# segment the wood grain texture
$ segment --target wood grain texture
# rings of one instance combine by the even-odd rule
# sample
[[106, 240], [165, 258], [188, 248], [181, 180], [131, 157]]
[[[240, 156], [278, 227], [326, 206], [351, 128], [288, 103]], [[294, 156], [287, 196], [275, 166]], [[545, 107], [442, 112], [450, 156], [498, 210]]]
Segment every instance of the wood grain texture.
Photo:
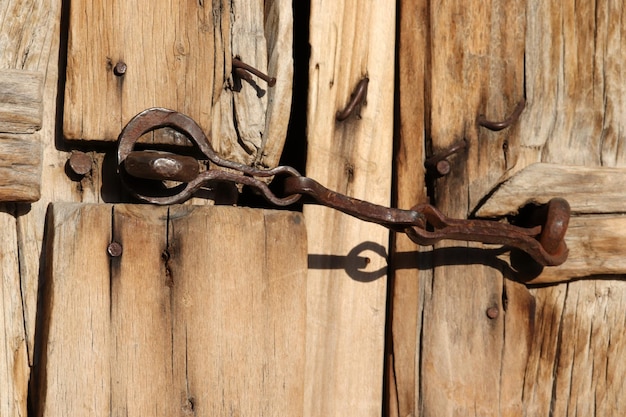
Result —
[[[64, 135], [69, 139], [116, 141], [122, 128], [134, 115], [147, 108], [155, 106], [169, 108], [186, 114], [196, 120], [206, 133], [216, 151], [224, 157], [248, 164], [275, 166], [280, 158], [289, 119], [293, 68], [291, 48], [293, 18], [286, 0], [264, 1], [223, 0], [178, 3], [149, 1], [110, 3], [97, 3], [79, 0], [72, 2], [70, 10], [70, 30], [64, 120]], [[278, 79], [277, 89], [268, 88], [265, 82], [253, 76], [252, 82], [232, 77], [231, 57], [236, 57], [264, 72], [269, 72]], [[187, 142], [183, 135], [170, 129], [161, 129], [147, 136], [147, 140], [159, 143], [182, 144]], [[119, 62], [126, 64], [126, 73], [116, 76], [115, 67]]]
[[[527, 5], [526, 60], [526, 89], [529, 106], [520, 120], [520, 170], [530, 163], [535, 162], [593, 167], [624, 167], [626, 156], [624, 150], [624, 97], [626, 59], [623, 50], [626, 13], [619, 2], [579, 3], [572, 1], [551, 4], [531, 0]], [[594, 415], [621, 415], [625, 413], [622, 384], [610, 382], [624, 379], [626, 373], [619, 335], [615, 330], [621, 326], [626, 311], [622, 299], [625, 292], [619, 275], [609, 275], [593, 280], [583, 280], [533, 290], [537, 303], [536, 329], [543, 329], [534, 336], [525, 380], [524, 403], [529, 415], [549, 411], [555, 416]], [[601, 251], [611, 244], [588, 229], [581, 244], [594, 244]], [[596, 249], [586, 247], [591, 263], [602, 259], [592, 260]], [[613, 232], [620, 235], [623, 228], [620, 221]], [[609, 265], [613, 256], [609, 249], [607, 259]], [[597, 223], [599, 233], [607, 227]]]
[[565, 198], [570, 204], [573, 213], [565, 240], [569, 249], [568, 260], [561, 266], [544, 268], [538, 276], [528, 280], [527, 283], [554, 283], [568, 281], [573, 279], [598, 275], [620, 275], [626, 273], [626, 265], [623, 261], [623, 249], [625, 242], [626, 230], [624, 201], [626, 201], [626, 169], [620, 168], [575, 166], [544, 163], [536, 163], [525, 168], [497, 187], [475, 214], [480, 217], [500, 217], [514, 213], [527, 204], [545, 204], [552, 198], [558, 197]]
[[21, 202], [34, 202], [40, 198], [42, 152], [41, 138], [39, 134], [33, 133], [41, 128], [43, 108], [43, 74], [38, 71], [30, 71], [19, 69], [0, 69], [0, 173], [0, 201]]
[[265, 122], [265, 128], [262, 137], [261, 152], [257, 153], [257, 164], [266, 167], [273, 167], [278, 165], [284, 147], [287, 130], [291, 115], [293, 88], [293, 28], [294, 22], [292, 1], [287, 0], [265, 1], [265, 37], [267, 41], [268, 57], [268, 75], [277, 77], [277, 84], [268, 90], [268, 103]]
[[[140, 1], [136, 2], [105, 2], [73, 1], [70, 7], [70, 26], [64, 120], [64, 134], [68, 139], [115, 140], [123, 127], [133, 116], [146, 108], [156, 106], [175, 109], [191, 116], [211, 135], [211, 128], [212, 107], [217, 103], [224, 85], [224, 60], [229, 54], [225, 47], [229, 38], [229, 21], [223, 18], [222, 8], [229, 4], [218, 1], [206, 3], [190, 2], [180, 3]], [[117, 63], [126, 63], [126, 70], [123, 75], [115, 76], [114, 69]]]
[[[45, 218], [48, 205], [52, 200], [72, 201], [82, 199], [97, 199], [97, 188], [89, 185], [91, 178], [87, 179], [82, 186], [67, 181], [64, 166], [68, 157], [66, 153], [58, 151], [55, 146], [56, 132], [56, 113], [61, 11], [61, 0], [25, 2], [17, 0], [4, 1], [0, 6], [0, 15], [3, 19], [0, 34], [3, 38], [3, 49], [0, 55], [0, 67], [21, 69], [46, 74], [43, 90], [43, 114], [41, 131], [37, 132], [43, 151], [43, 159], [39, 164], [41, 171], [41, 196], [37, 202], [30, 204], [18, 204], [15, 211], [17, 219], [17, 233], [16, 238], [19, 249], [20, 292], [23, 298], [25, 331], [28, 344], [29, 362], [32, 366], [38, 288], [40, 284], [40, 264], [43, 242]], [[41, 150], [34, 148], [30, 157], [31, 161], [41, 154]], [[31, 136], [28, 141], [20, 143], [30, 143], [35, 139]]]
[[[309, 65], [309, 89], [307, 123], [307, 174], [331, 189], [383, 205], [389, 205], [390, 197], [393, 120], [393, 47], [395, 28], [395, 2], [332, 1], [319, 0], [311, 2], [310, 27], [311, 58]], [[388, 231], [323, 207], [305, 206], [304, 211], [309, 237], [311, 258], [307, 290], [307, 360], [304, 416], [352, 415], [377, 416], [381, 412], [386, 293], [386, 256], [388, 241]], [[335, 121], [336, 113], [345, 107], [355, 86], [366, 76], [370, 78], [366, 104], [361, 107], [359, 116], [355, 115], [343, 122]]]
[[9, 205], [3, 204], [0, 208], [0, 237], [3, 243], [0, 253], [0, 326], [3, 330], [0, 334], [0, 388], [0, 415], [10, 417], [27, 416], [27, 397], [29, 376], [27, 344], [24, 326], [24, 318], [19, 277], [19, 256], [16, 235], [17, 222]]
[[528, 204], [545, 204], [552, 198], [558, 197], [566, 199], [569, 203], [573, 214], [595, 214], [618, 213], [626, 212], [626, 168], [593, 167], [543, 163], [535, 163], [523, 169], [501, 184], [497, 185], [486, 201], [476, 211], [476, 217], [500, 217], [517, 213], [520, 208]]
[[0, 133], [33, 133], [41, 128], [43, 108], [43, 74], [40, 72], [26, 71], [17, 69], [5, 69], [0, 71]]
[[71, 415], [110, 415], [110, 392], [117, 383], [112, 377], [110, 358], [115, 351], [115, 339], [112, 339], [110, 315], [111, 311], [110, 262], [106, 252], [107, 245], [111, 242], [111, 206], [59, 204], [52, 207], [48, 224], [48, 238], [46, 245], [45, 288], [38, 334], [41, 344], [41, 356], [38, 360], [35, 384], [37, 391], [35, 398], [36, 416]]
[[39, 200], [41, 193], [42, 151], [41, 138], [39, 134], [0, 134], [0, 201], [19, 202], [33, 202]]
[[546, 287], [536, 292], [537, 307], [535, 336], [531, 339], [532, 345], [524, 380], [523, 398], [527, 415], [545, 415], [549, 414], [561, 416], [578, 415], [613, 416], [621, 415], [624, 408], [624, 386], [621, 382], [626, 371], [626, 364], [624, 360], [624, 335], [621, 330], [624, 324], [624, 306], [625, 281], [604, 280], [579, 281], [557, 286]]
[[[429, 29], [426, 74], [426, 133], [432, 140], [431, 154], [443, 151], [455, 142], [467, 140], [468, 149], [450, 157], [452, 168], [449, 175], [432, 181], [432, 201], [448, 216], [466, 218], [474, 205], [492, 185], [514, 162], [503, 149], [503, 142], [511, 137], [515, 128], [502, 134], [484, 130], [475, 123], [481, 113], [489, 119], [504, 119], [523, 96], [524, 9], [522, 3], [509, 3], [506, 9], [500, 1], [467, 3], [462, 1], [445, 1], [429, 5], [426, 25]], [[509, 354], [524, 355], [525, 339], [530, 332], [528, 321], [509, 319], [506, 314], [505, 295], [508, 287], [500, 270], [490, 267], [485, 247], [479, 244], [456, 242], [443, 242], [436, 245], [431, 260], [433, 267], [432, 277], [424, 277], [424, 302], [420, 337], [419, 396], [414, 405], [421, 415], [454, 416], [461, 415], [496, 416], [509, 409], [511, 401], [519, 395], [514, 375], [502, 371], [504, 364], [515, 364]], [[500, 313], [491, 320], [486, 313], [490, 307]]]
[[[39, 0], [28, 2], [17, 0], [0, 2], [0, 71], [18, 71], [22, 74], [43, 74], [45, 81], [43, 88], [43, 114], [39, 123], [42, 129], [35, 134], [3, 136], [0, 140], [3, 179], [12, 178], [12, 184], [8, 187], [17, 187], [17, 191], [31, 201], [35, 201], [39, 193], [53, 193], [52, 189], [39, 186], [46, 180], [38, 175], [47, 170], [41, 161], [42, 149], [48, 146], [53, 148], [54, 138], [54, 119], [57, 82], [58, 39], [60, 19], [60, 1]], [[4, 320], [12, 320], [4, 325], [3, 340], [0, 344], [0, 355], [3, 359], [3, 371], [0, 384], [3, 388], [1, 416], [14, 417], [26, 415], [26, 403], [31, 361], [34, 349], [34, 335], [39, 279], [39, 267], [46, 203], [22, 203], [3, 207], [2, 234], [3, 302]], [[29, 232], [37, 230], [38, 239]]]
[[[427, 42], [428, 28], [426, 24], [428, 8], [424, 0], [397, 2], [398, 12], [397, 64], [396, 113], [398, 124], [396, 128], [397, 148], [394, 157], [395, 168], [394, 175], [396, 191], [393, 206], [407, 209], [419, 203], [428, 203], [425, 176], [424, 162], [426, 151], [425, 117], [426, 99], [423, 90], [427, 60], [424, 52]], [[420, 248], [403, 234], [394, 234], [390, 262], [390, 274], [391, 296], [388, 321], [388, 360], [385, 377], [385, 414], [392, 417], [417, 415], [420, 392], [419, 378], [421, 318], [422, 314], [425, 276], [431, 275], [432, 270], [414, 267], [426, 256], [421, 253]], [[412, 255], [410, 260], [400, 257], [401, 253]]]
[[[223, 207], [174, 206], [170, 208], [124, 205], [55, 204], [51, 211], [46, 270], [47, 278], [41, 333], [44, 340], [38, 380], [37, 415], [164, 415], [230, 416], [257, 413], [264, 416], [298, 415], [302, 409], [304, 387], [306, 278], [306, 232], [301, 214]], [[110, 258], [105, 250], [112, 239], [121, 243], [124, 251], [120, 257]]]
[[617, 279], [622, 279], [626, 271], [626, 261], [624, 255], [624, 248], [626, 244], [626, 215], [591, 215], [587, 216], [578, 216], [571, 219], [565, 240], [569, 249], [569, 256], [565, 263], [557, 267], [545, 267], [538, 276], [528, 280], [527, 283], [538, 284], [563, 282], [584, 277], [588, 278], [596, 276], [613, 276]]
[[526, 9], [527, 26], [525, 62], [527, 107], [520, 120], [519, 163], [517, 169], [521, 169], [533, 162], [553, 162], [571, 165], [602, 166], [621, 166], [626, 160], [626, 155], [623, 151], [626, 107], [623, 97], [623, 91], [626, 80], [624, 73], [623, 37], [626, 33], [626, 28], [622, 23], [625, 15], [620, 3], [612, 1], [580, 4], [573, 1], [549, 3], [533, 0], [527, 2]]
[[[468, 150], [451, 157], [452, 174], [434, 181], [431, 197], [448, 216], [465, 217], [470, 213], [494, 218], [515, 212], [527, 202], [543, 202], [562, 193], [571, 200], [575, 213], [567, 236], [571, 259], [559, 268], [546, 268], [532, 283], [554, 284], [529, 288], [501, 276], [519, 280], [519, 276], [488, 257], [489, 250], [439, 245], [430, 253], [399, 252], [396, 259], [425, 271], [415, 275], [425, 282], [410, 285], [398, 280], [393, 302], [393, 373], [390, 415], [490, 415], [511, 416], [534, 415], [623, 415], [621, 384], [608, 384], [623, 377], [623, 362], [613, 343], [614, 328], [605, 323], [623, 322], [622, 284], [620, 268], [623, 224], [619, 194], [624, 182], [620, 170], [605, 169], [623, 165], [624, 62], [622, 47], [624, 11], [617, 2], [580, 4], [572, 1], [551, 4], [533, 0], [519, 4], [495, 2], [480, 3], [401, 1], [399, 7], [413, 17], [422, 6], [427, 10], [425, 21], [399, 27], [399, 97], [412, 94], [402, 73], [420, 70], [421, 64], [404, 63], [402, 55], [425, 43], [424, 90], [415, 92], [416, 100], [425, 95], [425, 132], [434, 153], [463, 138], [469, 142]], [[481, 114], [491, 120], [503, 120], [525, 95], [527, 104], [518, 123], [498, 133], [476, 126], [476, 117]], [[414, 174], [398, 165], [398, 199], [416, 194], [400, 182]], [[396, 324], [396, 311], [418, 314], [413, 326]], [[499, 316], [487, 324], [484, 311], [489, 304], [498, 308]], [[400, 108], [400, 126], [414, 117]], [[588, 279], [554, 285], [575, 275]], [[407, 354], [403, 349], [416, 343], [420, 351]], [[424, 307], [407, 310], [408, 298]], [[431, 280], [425, 272], [432, 267], [435, 273]], [[426, 37], [415, 27], [428, 28]], [[576, 175], [569, 166], [582, 167]], [[401, 135], [400, 150], [407, 139]]]

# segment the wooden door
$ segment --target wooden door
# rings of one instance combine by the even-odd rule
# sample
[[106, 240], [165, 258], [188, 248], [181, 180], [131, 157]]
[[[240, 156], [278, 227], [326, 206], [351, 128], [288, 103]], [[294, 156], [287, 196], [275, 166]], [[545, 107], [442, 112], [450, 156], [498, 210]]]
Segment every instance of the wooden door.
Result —
[[[624, 312], [624, 159], [624, 10], [620, 2], [462, 1], [399, 0], [395, 1], [333, 0], [294, 1], [96, 2], [77, 0], [10, 0], [0, 3], [0, 179], [1, 281], [0, 388], [0, 416], [114, 413], [144, 414], [158, 402], [160, 413], [227, 415], [237, 414], [329, 416], [441, 416], [622, 415], [625, 368], [623, 332]], [[405, 237], [324, 208], [306, 205], [301, 215], [237, 208], [136, 206], [116, 178], [113, 144], [121, 128], [135, 113], [156, 104], [190, 114], [208, 134], [221, 156], [266, 168], [283, 161], [307, 161], [298, 167], [327, 186], [348, 195], [405, 209], [429, 201], [450, 217], [509, 221], [526, 205], [564, 195], [574, 209], [566, 241], [571, 251], [567, 263], [530, 276], [520, 274], [502, 247], [446, 241], [432, 247], [418, 247]], [[248, 288], [244, 274], [258, 272], [244, 264], [229, 264], [229, 255], [209, 239], [194, 247], [201, 233], [216, 233], [256, 264], [265, 278]], [[278, 78], [275, 89], [256, 81], [236, 87], [231, 59], [238, 57]], [[435, 176], [424, 167], [425, 159], [462, 141], [465, 147], [450, 157], [451, 173]], [[479, 119], [504, 120], [523, 102], [521, 116], [508, 127], [496, 132], [480, 126]], [[161, 146], [187, 144], [175, 131], [163, 129], [145, 140]], [[197, 268], [229, 270], [238, 279], [203, 282]], [[114, 236], [124, 236], [124, 262], [106, 251]], [[365, 99], [346, 119], [336, 117], [360, 91], [367, 91]], [[147, 286], [113, 277], [159, 276]], [[63, 275], [91, 275], [93, 283], [64, 281]], [[239, 312], [221, 308], [239, 298], [249, 300]], [[130, 319], [146, 310], [152, 313], [143, 328]], [[130, 347], [114, 343], [118, 336], [144, 341]], [[230, 320], [248, 336], [240, 337], [221, 325]], [[262, 243], [245, 249], [248, 228]], [[170, 278], [192, 269], [174, 290]], [[201, 364], [189, 372], [181, 372], [186, 362]], [[211, 305], [197, 302], [206, 293], [213, 296]], [[200, 361], [208, 345], [212, 364]], [[81, 374], [80, 360], [94, 364]], [[73, 172], [71, 157], [84, 168]], [[252, 343], [259, 357], [249, 355]], [[207, 205], [200, 197], [192, 205]]]

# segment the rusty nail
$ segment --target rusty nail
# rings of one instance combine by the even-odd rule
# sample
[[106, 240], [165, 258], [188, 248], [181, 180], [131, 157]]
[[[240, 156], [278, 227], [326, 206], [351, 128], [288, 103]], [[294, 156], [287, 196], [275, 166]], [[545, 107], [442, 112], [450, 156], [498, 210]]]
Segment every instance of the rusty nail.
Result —
[[486, 119], [485, 115], [480, 115], [477, 120], [477, 123], [481, 126], [493, 131], [499, 131], [504, 129], [510, 126], [517, 121], [521, 114], [525, 106], [525, 99], [523, 98], [517, 105], [512, 114], [504, 120], [499, 122], [491, 121]]
[[451, 165], [447, 158], [456, 153], [467, 147], [467, 142], [464, 138], [463, 140], [457, 142], [445, 150], [432, 156], [425, 161], [424, 165], [427, 169], [431, 171], [435, 171], [438, 176], [443, 176], [448, 175], [451, 169]]
[[117, 242], [113, 241], [108, 245], [107, 250], [108, 254], [112, 257], [118, 257], [122, 255], [123, 249], [121, 244]]
[[78, 151], [73, 151], [69, 159], [68, 164], [73, 173], [80, 176], [84, 176], [90, 172], [92, 168], [92, 161], [90, 157], [86, 153]]
[[125, 75], [127, 68], [127, 64], [122, 61], [118, 61], [120, 62], [117, 62], [113, 69], [113, 71], [114, 75], [119, 76], [117, 77]]
[[489, 307], [486, 311], [486, 314], [489, 319], [495, 319], [497, 318], [499, 314], [499, 310], [498, 307], [494, 306], [491, 306], [493, 307]]
[[235, 70], [235, 73], [240, 77], [249, 81], [252, 79], [244, 72], [248, 72], [258, 77], [267, 82], [268, 86], [271, 87], [275, 86], [276, 82], [276, 77], [271, 77], [263, 73], [259, 70], [243, 62], [237, 58], [232, 58], [232, 65]]
[[357, 85], [351, 95], [351, 98], [349, 102], [343, 110], [336, 113], [336, 121], [343, 121], [349, 118], [355, 111], [358, 107], [364, 103], [366, 99], [369, 80], [369, 77], [364, 77]]

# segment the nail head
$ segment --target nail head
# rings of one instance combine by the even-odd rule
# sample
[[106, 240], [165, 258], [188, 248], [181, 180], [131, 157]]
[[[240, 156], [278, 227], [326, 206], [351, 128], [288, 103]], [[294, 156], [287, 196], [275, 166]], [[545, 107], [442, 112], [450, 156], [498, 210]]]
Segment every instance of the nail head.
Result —
[[444, 176], [449, 174], [451, 170], [451, 166], [449, 161], [444, 159], [437, 162], [436, 167], [437, 171], [439, 175]]
[[489, 319], [495, 319], [498, 317], [499, 313], [499, 308], [494, 306], [487, 309], [486, 313]]
[[112, 257], [118, 257], [122, 255], [123, 249], [121, 244], [117, 242], [112, 242], [108, 245], [107, 250], [108, 254]]
[[115, 64], [113, 71], [116, 76], [122, 76], [126, 73], [127, 67], [126, 63], [125, 63], [121, 61]]
[[92, 161], [90, 157], [86, 153], [78, 151], [73, 151], [69, 159], [69, 166], [73, 173], [83, 176], [89, 173], [92, 169]]

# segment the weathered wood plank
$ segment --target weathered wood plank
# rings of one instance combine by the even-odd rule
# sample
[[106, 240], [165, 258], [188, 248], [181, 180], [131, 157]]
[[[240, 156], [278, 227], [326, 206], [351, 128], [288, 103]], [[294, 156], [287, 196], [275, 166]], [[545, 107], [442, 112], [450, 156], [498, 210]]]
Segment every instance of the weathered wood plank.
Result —
[[10, 417], [27, 416], [27, 398], [29, 375], [27, 345], [24, 327], [24, 319], [19, 277], [19, 257], [17, 241], [16, 221], [8, 205], [0, 205], [0, 234], [2, 241], [0, 253], [0, 326], [3, 330], [0, 334], [0, 394], [0, 415]]
[[262, 166], [273, 167], [278, 165], [284, 147], [287, 130], [291, 115], [291, 107], [293, 91], [293, 27], [294, 23], [292, 2], [288, 0], [265, 1], [265, 35], [268, 45], [268, 73], [281, 81], [268, 91], [268, 104], [267, 108], [264, 133], [262, 137], [262, 152], [258, 153], [256, 162]]
[[[46, 270], [48, 286], [43, 296], [45, 300], [41, 330], [43, 340], [36, 402], [38, 414], [47, 416], [120, 414], [130, 416], [188, 414], [199, 416], [226, 416], [261, 412], [266, 416], [299, 415], [302, 411], [304, 390], [306, 279], [306, 232], [301, 214], [226, 207], [101, 205], [55, 204], [51, 210]], [[121, 256], [110, 258], [106, 247], [111, 240], [119, 242], [123, 249]]]
[[[228, 88], [215, 92], [220, 94], [220, 104], [214, 106], [212, 143], [217, 152], [224, 157], [246, 163], [269, 167], [277, 166], [284, 145], [291, 109], [293, 77], [292, 38], [293, 17], [291, 4], [285, 0], [270, 0], [263, 2], [259, 1], [231, 0], [222, 10], [223, 26], [230, 25], [229, 39], [223, 41], [225, 50], [232, 47], [232, 55], [277, 79], [276, 85], [270, 89], [264, 81], [254, 77], [251, 82], [236, 79], [231, 76], [225, 83]], [[227, 78], [232, 72], [230, 59], [225, 59]]]
[[[162, 254], [167, 247], [168, 207], [149, 207], [116, 205], [112, 212], [112, 240], [121, 243], [123, 252], [120, 257], [111, 259], [109, 273], [110, 297], [111, 355], [106, 359], [110, 366], [111, 387], [108, 395], [110, 399], [110, 414], [134, 416], [150, 414], [164, 416], [180, 414], [185, 399], [181, 395], [181, 387], [174, 383], [174, 376], [187, 368], [176, 368], [173, 362], [179, 353], [174, 346], [186, 343], [186, 339], [175, 333], [175, 322], [170, 311], [177, 301], [172, 297], [169, 279]], [[203, 329], [190, 328], [189, 333], [202, 332]]]
[[[19, 0], [0, 1], [0, 72], [15, 70], [30, 74], [36, 73], [44, 75], [43, 96], [43, 113], [40, 121], [41, 131], [34, 134], [12, 136], [8, 140], [4, 135], [0, 140], [3, 178], [12, 177], [14, 181], [9, 187], [17, 187], [25, 200], [34, 201], [42, 193], [61, 195], [54, 187], [40, 187], [41, 182], [48, 184], [43, 177], [36, 177], [43, 171], [48, 171], [53, 164], [49, 159], [47, 167], [41, 160], [42, 148], [54, 149], [57, 75], [58, 46], [61, 0], [38, 0], [27, 2]], [[4, 277], [4, 293], [19, 297], [5, 302], [5, 311], [9, 307], [14, 315], [10, 324], [4, 327], [4, 335], [9, 343], [5, 345], [0, 344], [0, 356], [7, 358], [12, 367], [10, 372], [4, 375], [5, 380], [0, 385], [7, 387], [8, 403], [3, 400], [2, 416], [13, 417], [26, 415], [27, 383], [34, 346], [35, 321], [39, 280], [39, 265], [44, 229], [44, 220], [47, 202], [15, 205], [8, 212], [17, 219], [12, 227], [6, 227], [3, 237], [3, 254], [15, 257], [10, 262], [15, 262], [14, 266], [8, 268]], [[26, 340], [25, 357], [19, 347], [20, 340]], [[19, 162], [25, 173], [16, 171], [16, 166], [7, 161]], [[63, 164], [54, 166], [55, 170], [62, 172]], [[20, 319], [16, 302], [22, 306]]]
[[[432, 153], [441, 152], [458, 141], [467, 140], [468, 149], [450, 157], [452, 168], [449, 175], [432, 181], [432, 197], [438, 208], [451, 217], [466, 218], [473, 205], [515, 161], [502, 149], [505, 138], [514, 141], [514, 128], [503, 135], [480, 128], [476, 121], [480, 114], [496, 120], [505, 118], [523, 97], [524, 37], [525, 26], [523, 3], [509, 3], [505, 9], [501, 2], [483, 2], [445, 1], [430, 5], [427, 26], [429, 30], [427, 50], [430, 57], [426, 69], [426, 130], [432, 139]], [[524, 354], [523, 349], [506, 347], [524, 346], [529, 333], [528, 322], [506, 319], [504, 295], [507, 288], [502, 272], [477, 260], [484, 246], [472, 243], [442, 242], [434, 246], [432, 279], [425, 278], [423, 315], [421, 325], [419, 381], [420, 385], [419, 407], [423, 415], [451, 416], [464, 415], [497, 416], [517, 394], [514, 381], [518, 376], [503, 370], [503, 365], [512, 363], [507, 354]], [[490, 309], [499, 313], [491, 319], [485, 312]]]
[[[623, 40], [626, 33], [626, 12], [618, 2], [583, 3], [572, 1], [553, 3], [532, 0], [527, 7], [526, 91], [528, 107], [520, 121], [520, 155], [517, 171], [534, 162], [589, 166], [625, 166], [624, 134], [625, 110], [623, 92], [626, 84]], [[625, 293], [624, 283], [606, 276], [591, 280], [583, 280], [532, 289], [537, 301], [536, 330], [532, 343], [525, 381], [523, 401], [527, 416], [549, 414], [562, 416], [589, 415], [624, 415], [623, 386], [620, 382], [626, 375], [621, 332], [614, 329], [622, 327], [626, 309], [622, 300]], [[586, 248], [592, 258], [593, 249]], [[587, 235], [596, 233], [587, 229]]]
[[[146, 108], [156, 106], [170, 108], [183, 112], [196, 119], [210, 136], [213, 104], [218, 102], [224, 83], [224, 58], [228, 51], [224, 49], [224, 40], [228, 39], [228, 21], [223, 21], [222, 2], [218, 1], [207, 4], [192, 2], [179, 3], [146, 1], [93, 3], [89, 1], [73, 1], [70, 8], [70, 27], [64, 120], [64, 134], [68, 139], [115, 140], [125, 123], [133, 116]], [[115, 68], [118, 64], [125, 65], [124, 72]]]
[[624, 166], [626, 155], [623, 151], [626, 108], [622, 97], [626, 80], [624, 72], [624, 48], [622, 40], [626, 33], [626, 29], [622, 23], [624, 12], [617, 2], [586, 3], [582, 4], [573, 1], [554, 3], [532, 0], [527, 2], [526, 11], [527, 24], [525, 62], [525, 88], [527, 104], [519, 123], [520, 140], [513, 152], [518, 154], [518, 170], [534, 162], [552, 162], [571, 165], [604, 166]]
[[52, 207], [48, 221], [48, 239], [46, 243], [45, 288], [38, 334], [41, 356], [37, 364], [37, 394], [34, 398], [37, 416], [100, 415], [109, 415], [111, 411], [110, 392], [118, 383], [111, 378], [110, 359], [115, 348], [109, 315], [111, 311], [110, 262], [106, 249], [111, 240], [111, 205], [79, 205], [58, 203]]
[[[138, 2], [100, 3], [79, 0], [71, 2], [70, 29], [64, 120], [64, 133], [67, 139], [112, 141], [116, 139], [123, 126], [136, 114], [149, 107], [158, 106], [182, 112], [195, 119], [207, 134], [217, 152], [226, 158], [249, 164], [275, 166], [278, 162], [285, 138], [290, 113], [293, 66], [292, 51], [292, 30], [293, 20], [290, 5], [284, 0], [263, 1], [215, 0], [208, 2], [176, 2], [144, 0]], [[231, 57], [237, 57], [246, 63], [277, 78], [277, 87], [269, 88], [265, 82], [255, 77], [250, 81], [232, 77]], [[147, 140], [163, 143], [186, 143], [185, 137], [169, 129], [162, 129], [147, 136]], [[126, 71], [120, 75], [119, 65]]]
[[[89, 186], [90, 178], [80, 185], [67, 181], [64, 169], [68, 154], [57, 150], [55, 141], [57, 129], [56, 125], [59, 46], [60, 42], [61, 0], [40, 0], [26, 3], [20, 0], [9, 0], [1, 3], [0, 16], [4, 16], [1, 34], [10, 34], [3, 44], [5, 48], [0, 56], [0, 65], [9, 68], [15, 68], [45, 73], [42, 128], [38, 132], [43, 150], [43, 159], [41, 163], [41, 198], [33, 204], [17, 205], [17, 238], [20, 256], [21, 293], [23, 297], [25, 330], [28, 342], [29, 361], [32, 366], [32, 355], [34, 351], [34, 339], [38, 289], [40, 284], [40, 264], [45, 221], [48, 204], [53, 200], [67, 201], [86, 200], [97, 201], [99, 186]], [[33, 151], [34, 157], [40, 153]]]
[[527, 204], [545, 204], [552, 198], [558, 197], [565, 198], [569, 203], [574, 214], [595, 214], [618, 213], [626, 212], [626, 168], [590, 167], [543, 163], [536, 163], [525, 168], [501, 184], [497, 185], [494, 191], [484, 203], [476, 212], [476, 217], [499, 217], [517, 213], [518, 209]]
[[43, 73], [16, 69], [12, 70], [2, 69], [0, 72], [0, 133], [33, 133], [41, 128], [43, 112]]
[[537, 163], [526, 167], [498, 186], [475, 214], [479, 217], [500, 217], [515, 213], [526, 204], [545, 204], [553, 197], [564, 197], [570, 204], [573, 214], [566, 237], [566, 242], [570, 251], [567, 261], [561, 266], [544, 268], [540, 275], [526, 282], [533, 283], [552, 283], [568, 281], [572, 279], [597, 275], [613, 275], [626, 273], [626, 269], [622, 249], [626, 243], [626, 217], [621, 213], [625, 212], [624, 203], [626, 199], [626, 169], [620, 168], [573, 166], [544, 163]]
[[0, 134], [0, 201], [23, 202], [33, 202], [39, 200], [41, 193], [42, 151], [41, 138], [39, 134]]
[[[397, 73], [396, 93], [397, 97], [397, 150], [394, 155], [396, 196], [395, 207], [409, 208], [419, 203], [428, 202], [426, 187], [424, 163], [426, 149], [425, 120], [425, 95], [422, 89], [415, 87], [424, 85], [427, 60], [425, 53], [427, 39], [427, 4], [424, 0], [398, 1]], [[388, 364], [385, 377], [387, 381], [385, 395], [386, 413], [389, 417], [401, 417], [418, 414], [420, 391], [419, 377], [421, 320], [424, 291], [422, 287], [433, 271], [412, 267], [406, 268], [398, 253], [413, 253], [417, 263], [422, 256], [419, 248], [403, 234], [394, 234], [390, 261], [391, 305], [388, 319], [389, 335]]]
[[[306, 172], [326, 186], [349, 195], [385, 205], [390, 203], [393, 120], [393, 66], [395, 25], [395, 2], [332, 1], [318, 0], [311, 2], [310, 27], [311, 58], [309, 65], [309, 89], [307, 123], [308, 152]], [[304, 416], [352, 415], [377, 416], [381, 413], [382, 399], [381, 395], [386, 299], [386, 248], [388, 244], [388, 232], [382, 227], [365, 223], [329, 209], [307, 205], [304, 210], [310, 242], [309, 251], [313, 256], [309, 273], [307, 291], [307, 360]], [[346, 106], [355, 87], [365, 77], [369, 78], [366, 104], [361, 107], [359, 116], [355, 115], [342, 122], [336, 121], [336, 113]], [[370, 262], [364, 270], [353, 257], [345, 259], [345, 269], [333, 269], [332, 256], [344, 256], [355, 250], [364, 254]]]
[[174, 324], [174, 341], [175, 369], [187, 369], [186, 373], [177, 372], [176, 383], [179, 388], [188, 387], [186, 393], [181, 391], [178, 395], [189, 400], [196, 415], [220, 416], [260, 414], [270, 416], [301, 415], [304, 391], [306, 288], [306, 233], [301, 214], [221, 207], [184, 209], [171, 208], [168, 251], [171, 255], [167, 266], [172, 284], [172, 298], [179, 301], [172, 305]]
[[557, 286], [549, 286], [536, 292], [537, 301], [536, 330], [524, 378], [524, 406], [526, 415], [556, 415], [560, 416], [579, 415], [614, 416], [622, 415], [626, 406], [624, 402], [625, 386], [621, 383], [626, 372], [626, 363], [624, 359], [626, 345], [623, 333], [626, 286], [625, 282], [608, 280], [579, 281]]

